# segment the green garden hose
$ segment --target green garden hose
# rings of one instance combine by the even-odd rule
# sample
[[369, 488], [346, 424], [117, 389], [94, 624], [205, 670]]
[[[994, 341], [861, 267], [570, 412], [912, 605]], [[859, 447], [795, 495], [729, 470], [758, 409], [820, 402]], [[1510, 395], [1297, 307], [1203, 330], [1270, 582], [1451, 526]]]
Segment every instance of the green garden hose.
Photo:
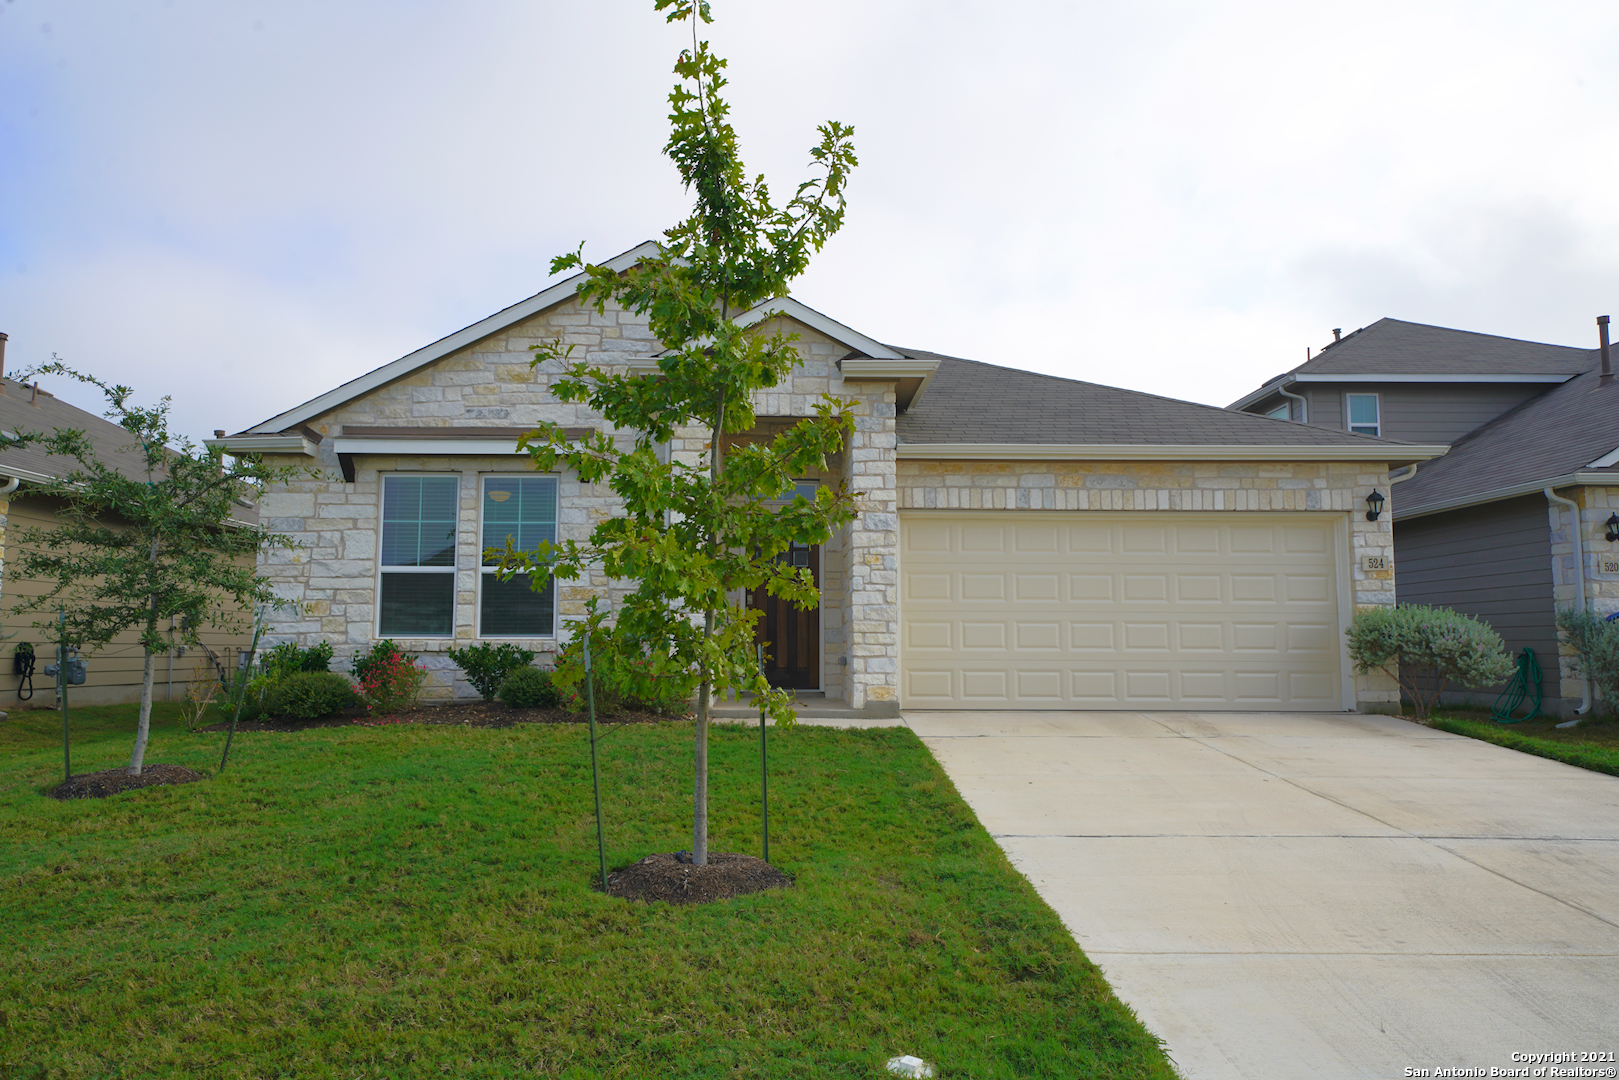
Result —
[[[1501, 723], [1516, 723], [1531, 719], [1539, 715], [1542, 698], [1541, 684], [1542, 672], [1531, 648], [1526, 647], [1520, 656], [1514, 677], [1498, 698], [1492, 712], [1492, 720]], [[1528, 713], [1518, 718], [1512, 715], [1524, 702], [1532, 686], [1534, 696], [1533, 703]]]

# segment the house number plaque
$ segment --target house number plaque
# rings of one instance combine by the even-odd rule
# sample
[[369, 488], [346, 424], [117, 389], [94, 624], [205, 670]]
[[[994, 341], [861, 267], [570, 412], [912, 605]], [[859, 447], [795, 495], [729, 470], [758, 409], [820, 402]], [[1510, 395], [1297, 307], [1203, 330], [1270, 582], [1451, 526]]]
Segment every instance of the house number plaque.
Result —
[[1610, 574], [1619, 574], [1619, 555], [1599, 555], [1597, 560], [1599, 573]]
[[1361, 560], [1361, 570], [1366, 571], [1386, 571], [1392, 569], [1392, 559], [1385, 555], [1362, 555]]

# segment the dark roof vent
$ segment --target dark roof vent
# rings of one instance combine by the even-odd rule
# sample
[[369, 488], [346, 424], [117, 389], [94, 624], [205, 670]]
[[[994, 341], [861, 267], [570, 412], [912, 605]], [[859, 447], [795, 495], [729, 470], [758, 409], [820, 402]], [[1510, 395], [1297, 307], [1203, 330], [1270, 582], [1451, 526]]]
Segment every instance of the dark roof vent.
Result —
[[1612, 384], [1613, 380], [1608, 325], [1609, 327], [1609, 315], [1597, 316], [1599, 336], [1600, 370], [1599, 387], [1604, 387]]
[[1342, 329], [1340, 328], [1333, 328], [1332, 332], [1334, 336], [1334, 343], [1341, 341]]

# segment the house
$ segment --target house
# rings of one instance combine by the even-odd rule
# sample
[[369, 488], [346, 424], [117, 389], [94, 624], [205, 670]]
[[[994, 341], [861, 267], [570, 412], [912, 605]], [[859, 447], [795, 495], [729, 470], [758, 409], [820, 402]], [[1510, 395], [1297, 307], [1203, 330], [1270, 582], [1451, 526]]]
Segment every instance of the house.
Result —
[[1401, 602], [1443, 605], [1488, 621], [1515, 655], [1531, 647], [1543, 667], [1544, 710], [1564, 714], [1589, 701], [1589, 690], [1557, 636], [1556, 611], [1582, 600], [1604, 613], [1619, 608], [1619, 556], [1608, 536], [1619, 536], [1619, 517], [1606, 524], [1619, 506], [1619, 393], [1602, 374], [1605, 345], [1590, 349], [1544, 344], [1384, 319], [1332, 343], [1313, 359], [1234, 402], [1230, 408], [1266, 414], [1284, 409], [1311, 426], [1451, 445], [1447, 455], [1395, 480], [1388, 504], [1393, 517], [1396, 588]]
[[[1393, 604], [1391, 575], [1362, 561], [1390, 556], [1390, 522], [1367, 519], [1365, 498], [1396, 468], [1432, 458], [1444, 449], [1346, 433], [884, 344], [788, 297], [749, 311], [744, 322], [797, 334], [802, 363], [785, 383], [758, 395], [759, 434], [806, 415], [823, 392], [852, 400], [856, 424], [844, 450], [802, 485], [847, 481], [860, 494], [858, 518], [823, 545], [797, 554], [821, 584], [817, 612], [766, 611], [773, 681], [871, 716], [911, 709], [1343, 709], [1387, 707], [1395, 693], [1382, 676], [1354, 676], [1341, 633], [1356, 606]], [[600, 576], [534, 593], [522, 583], [498, 583], [481, 559], [484, 547], [584, 535], [616, 506], [611, 490], [563, 472], [539, 476], [516, 450], [517, 436], [541, 419], [579, 431], [604, 429], [604, 418], [548, 394], [557, 363], [530, 370], [530, 345], [558, 339], [588, 361], [628, 372], [653, 370], [660, 348], [642, 318], [620, 309], [598, 314], [578, 302], [576, 277], [216, 443], [228, 450], [317, 467], [321, 475], [266, 490], [260, 506], [269, 528], [301, 537], [307, 547], [266, 557], [264, 568], [305, 612], [273, 625], [273, 640], [332, 640], [345, 653], [387, 636], [423, 658], [438, 697], [471, 696], [444, 650], [475, 639], [510, 639], [541, 652], [554, 650], [590, 595], [613, 596], [621, 586]], [[666, 449], [697, 461], [709, 440], [696, 430]], [[608, 263], [623, 270], [656, 249], [645, 244]]]
[[[20, 611], [24, 602], [47, 591], [46, 582], [20, 579], [6, 567], [1, 590], [0, 632], [5, 636], [0, 657], [6, 664], [0, 678], [0, 708], [56, 707], [55, 680], [42, 674], [45, 666], [55, 662], [57, 643], [48, 626], [50, 611]], [[0, 428], [9, 433], [77, 429], [86, 432], [102, 461], [114, 465], [127, 475], [145, 474], [142, 456], [130, 450], [131, 435], [117, 424], [62, 401], [37, 384], [26, 385], [0, 375]], [[17, 555], [20, 529], [55, 527], [63, 502], [39, 490], [40, 484], [64, 476], [76, 463], [49, 455], [36, 446], [0, 450], [0, 568]], [[107, 645], [81, 657], [86, 661], [86, 682], [69, 687], [70, 703], [93, 705], [138, 702], [142, 687], [144, 651], [135, 631], [125, 631]], [[233, 633], [204, 628], [201, 651], [178, 648], [159, 658], [154, 691], [156, 701], [179, 700], [196, 678], [214, 679], [219, 668], [234, 663], [237, 652], [249, 646], [250, 632]], [[37, 667], [30, 680], [18, 676], [12, 658], [20, 642], [34, 646]], [[8, 336], [0, 333], [0, 373], [4, 370], [4, 346]], [[252, 518], [252, 508], [242, 507], [243, 518]]]

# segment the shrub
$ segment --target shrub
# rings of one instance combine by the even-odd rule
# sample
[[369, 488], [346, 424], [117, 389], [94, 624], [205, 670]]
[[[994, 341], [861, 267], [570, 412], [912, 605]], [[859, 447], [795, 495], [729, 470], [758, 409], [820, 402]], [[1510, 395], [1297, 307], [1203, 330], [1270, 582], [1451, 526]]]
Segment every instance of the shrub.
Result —
[[330, 641], [322, 641], [306, 649], [293, 642], [282, 642], [266, 652], [261, 660], [265, 669], [275, 679], [298, 672], [327, 672], [333, 655], [333, 647]]
[[328, 671], [296, 671], [277, 680], [266, 695], [264, 709], [268, 714], [290, 716], [306, 719], [313, 719], [344, 711], [354, 705], [355, 693], [344, 676]]
[[452, 647], [447, 651], [451, 659], [466, 675], [468, 679], [486, 701], [494, 701], [501, 688], [511, 674], [530, 665], [536, 656], [534, 652], [509, 643], [495, 645], [485, 642], [459, 649]]
[[524, 666], [511, 671], [498, 690], [498, 698], [509, 706], [515, 708], [554, 707], [560, 704], [561, 697], [552, 680], [550, 672], [531, 666]]
[[[640, 649], [628, 655], [618, 652], [620, 648], [636, 649], [635, 643], [615, 638], [605, 643], [598, 641], [599, 651], [593, 651], [594, 692], [598, 711], [609, 714], [631, 709], [678, 716], [686, 713], [697, 680], [694, 674], [677, 666], [671, 658], [655, 649]], [[582, 637], [576, 637], [559, 650], [553, 677], [561, 692], [562, 704], [574, 712], [586, 709]]]
[[371, 649], [354, 657], [351, 669], [359, 686], [359, 693], [368, 710], [390, 712], [411, 707], [418, 703], [427, 672], [416, 664], [417, 656], [400, 652], [393, 641], [385, 639], [375, 643]]
[[1558, 611], [1557, 622], [1576, 651], [1581, 674], [1590, 679], [1608, 710], [1619, 708], [1619, 622], [1611, 622], [1589, 611], [1572, 608]]
[[1349, 653], [1360, 673], [1379, 668], [1394, 678], [1411, 702], [1419, 717], [1427, 717], [1448, 683], [1476, 689], [1503, 681], [1512, 675], [1513, 665], [1500, 638], [1486, 623], [1448, 608], [1415, 605], [1357, 610], [1347, 631]]

